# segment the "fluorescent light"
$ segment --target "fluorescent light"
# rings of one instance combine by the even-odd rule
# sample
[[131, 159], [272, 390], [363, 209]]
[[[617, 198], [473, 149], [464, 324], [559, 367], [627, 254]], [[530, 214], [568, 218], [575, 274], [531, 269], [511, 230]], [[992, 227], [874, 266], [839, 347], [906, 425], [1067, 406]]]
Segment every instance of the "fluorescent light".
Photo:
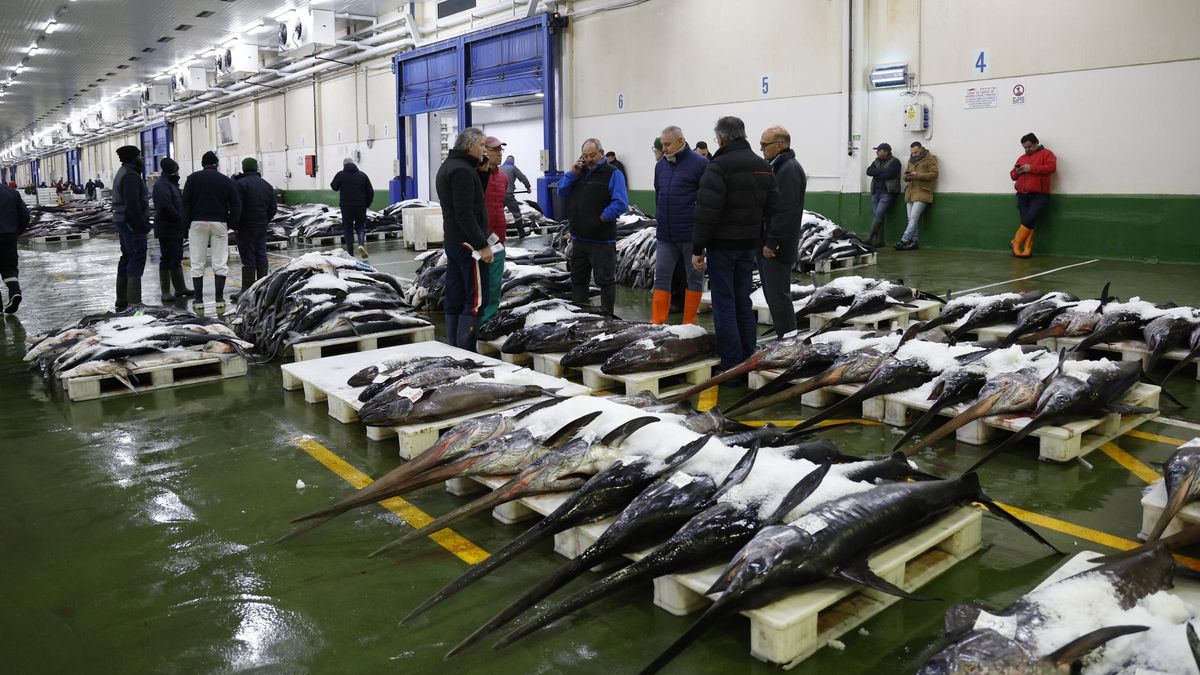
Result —
[[297, 9], [289, 7], [279, 11], [272, 15], [270, 17], [280, 22], [284, 22], [289, 19], [298, 16]]
[[46, 34], [50, 34], [54, 33], [57, 29], [58, 25], [56, 19], [51, 19], [48, 23], [45, 29]]
[[34, 44], [30, 46], [28, 50], [28, 54], [31, 56], [36, 54], [39, 48], [37, 44]]
[[882, 88], [906, 86], [908, 84], [909, 76], [906, 63], [902, 64], [893, 64], [873, 67], [870, 73], [870, 79], [871, 83], [874, 88]]
[[21, 63], [16, 66], [15, 71], [17, 73], [21, 73], [25, 68], [25, 64]]
[[472, 107], [491, 107], [492, 103], [484, 101], [471, 102]]

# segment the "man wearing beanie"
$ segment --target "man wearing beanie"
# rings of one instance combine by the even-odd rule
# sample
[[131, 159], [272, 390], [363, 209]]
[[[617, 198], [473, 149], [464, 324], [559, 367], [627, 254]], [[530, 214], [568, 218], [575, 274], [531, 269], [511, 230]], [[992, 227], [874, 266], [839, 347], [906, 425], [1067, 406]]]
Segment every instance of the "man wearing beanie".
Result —
[[116, 310], [122, 310], [129, 306], [142, 304], [141, 279], [147, 256], [147, 236], [151, 229], [147, 216], [148, 198], [146, 186], [142, 178], [143, 160], [140, 149], [135, 146], [126, 145], [117, 149], [117, 154], [122, 164], [114, 176], [111, 195], [114, 227], [119, 239], [121, 255], [118, 264], [116, 284]]
[[182, 267], [183, 251], [183, 240], [187, 233], [182, 221], [182, 195], [179, 185], [180, 180], [178, 163], [169, 157], [160, 160], [161, 178], [156, 182], [152, 192], [154, 211], [154, 231], [160, 247], [159, 277], [161, 290], [161, 300], [164, 305], [192, 295], [185, 283]]
[[192, 305], [193, 311], [203, 311], [203, 277], [208, 256], [210, 252], [214, 278], [215, 310], [222, 313], [225, 306], [223, 290], [228, 270], [228, 227], [239, 222], [241, 207], [240, 199], [234, 182], [218, 171], [219, 161], [215, 153], [208, 150], [201, 158], [202, 169], [189, 175], [182, 192], [183, 222], [188, 229], [192, 281], [195, 294]]
[[[242, 288], [243, 292], [258, 279], [265, 277], [269, 269], [266, 246], [267, 225], [274, 218], [277, 208], [273, 187], [260, 176], [256, 158], [244, 158], [242, 162], [242, 176], [234, 182], [242, 206], [240, 217], [235, 226], [237, 246], [241, 260]], [[230, 297], [235, 302], [239, 294]]]
[[358, 168], [350, 157], [343, 159], [343, 169], [336, 174], [331, 183], [331, 189], [338, 192], [344, 231], [344, 245], [347, 252], [353, 255], [354, 251], [353, 247], [356, 233], [358, 244], [358, 252], [364, 261], [368, 258], [365, 242], [366, 211], [374, 200], [373, 186], [368, 176]]
[[18, 253], [17, 242], [19, 235], [27, 229], [30, 223], [30, 216], [26, 205], [18, 192], [7, 185], [0, 184], [0, 275], [8, 292], [8, 300], [4, 307], [4, 313], [12, 314], [17, 311], [22, 299], [18, 278]]

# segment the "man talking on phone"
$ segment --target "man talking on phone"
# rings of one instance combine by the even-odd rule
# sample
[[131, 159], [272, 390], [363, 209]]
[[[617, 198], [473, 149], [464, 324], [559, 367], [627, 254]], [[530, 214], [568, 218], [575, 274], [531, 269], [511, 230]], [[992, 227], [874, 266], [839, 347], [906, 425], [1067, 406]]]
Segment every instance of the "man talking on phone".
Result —
[[616, 219], [629, 208], [625, 175], [606, 161], [603, 147], [599, 140], [592, 138], [583, 143], [580, 157], [558, 183], [558, 194], [566, 202], [566, 211], [570, 226], [572, 249], [569, 261], [571, 273], [572, 297], [574, 302], [584, 304], [588, 302], [590, 285], [592, 278], [601, 291], [601, 307], [609, 313], [613, 312], [615, 301], [616, 235]]

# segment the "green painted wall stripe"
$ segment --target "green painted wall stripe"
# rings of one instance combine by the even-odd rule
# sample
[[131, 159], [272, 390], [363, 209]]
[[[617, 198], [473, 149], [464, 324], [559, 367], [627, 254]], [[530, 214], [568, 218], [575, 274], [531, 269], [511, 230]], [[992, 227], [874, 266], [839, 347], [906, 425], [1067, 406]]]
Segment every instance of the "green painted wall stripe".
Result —
[[[283, 190], [284, 202], [289, 204], [317, 203], [338, 206], [339, 193], [332, 190]], [[376, 188], [374, 192], [375, 196], [370, 208], [377, 211], [382, 209], [390, 204], [388, 190]]]
[[[1034, 241], [1034, 253], [1167, 262], [1200, 263], [1200, 195], [1071, 195], [1052, 195], [1050, 205], [1036, 231]], [[1014, 194], [938, 193], [933, 204], [926, 209], [920, 227], [921, 247], [968, 250], [1005, 250], [1019, 223]], [[820, 213], [847, 228], [862, 233], [868, 233], [872, 217], [869, 193], [809, 192], [806, 198], [806, 208]], [[905, 209], [901, 199], [890, 208], [884, 225], [888, 243], [897, 242], [906, 225]], [[654, 193], [649, 190], [632, 190], [629, 201], [651, 215], [654, 211]]]

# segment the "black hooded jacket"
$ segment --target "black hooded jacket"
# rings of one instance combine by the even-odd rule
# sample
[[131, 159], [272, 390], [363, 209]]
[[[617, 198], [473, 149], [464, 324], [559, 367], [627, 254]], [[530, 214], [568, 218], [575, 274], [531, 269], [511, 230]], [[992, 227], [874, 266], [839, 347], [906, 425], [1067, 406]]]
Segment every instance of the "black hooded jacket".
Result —
[[739, 250], [753, 249], [758, 246], [765, 222], [777, 211], [778, 195], [775, 178], [770, 165], [752, 150], [746, 138], [728, 142], [714, 154], [700, 180], [696, 203], [696, 221], [693, 232], [693, 255], [703, 255], [707, 248]]
[[160, 239], [169, 238], [182, 238], [187, 236], [187, 230], [182, 221], [182, 193], [179, 186], [180, 179], [179, 175], [167, 175], [162, 177], [155, 183], [152, 194], [154, 209], [154, 232], [156, 237]]
[[339, 206], [345, 208], [369, 208], [374, 198], [374, 191], [369, 177], [353, 163], [343, 164], [343, 169], [336, 174], [330, 185], [331, 189], [339, 192]]
[[476, 160], [465, 151], [451, 150], [436, 174], [436, 191], [443, 215], [444, 244], [460, 245], [465, 243], [475, 250], [479, 250], [487, 246], [487, 222], [485, 214], [484, 194]]
[[241, 211], [239, 221], [233, 229], [244, 227], [264, 228], [276, 216], [277, 206], [273, 187], [256, 171], [247, 171], [235, 183], [241, 204]]
[[218, 171], [214, 165], [193, 173], [187, 178], [182, 193], [182, 215], [183, 225], [188, 228], [196, 221], [223, 222], [229, 225], [236, 225], [240, 220], [241, 203], [234, 181]]

